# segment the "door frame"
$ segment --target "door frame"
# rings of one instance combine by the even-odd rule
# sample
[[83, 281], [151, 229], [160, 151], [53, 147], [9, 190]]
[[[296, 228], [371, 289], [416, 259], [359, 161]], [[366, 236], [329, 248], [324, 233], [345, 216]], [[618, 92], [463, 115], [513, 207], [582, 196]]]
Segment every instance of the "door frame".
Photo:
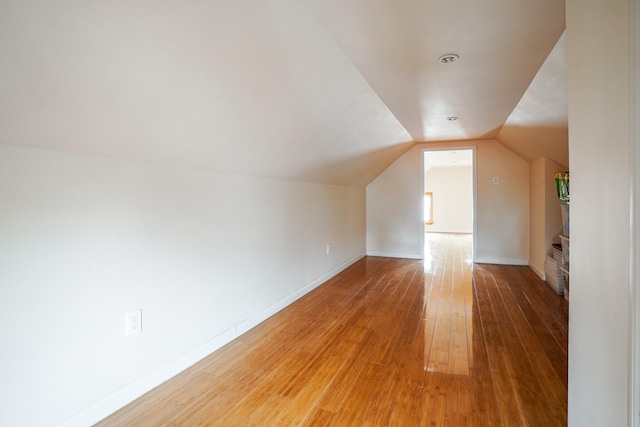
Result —
[[[472, 211], [473, 218], [472, 219], [472, 258], [473, 262], [476, 262], [477, 252], [477, 185], [476, 146], [474, 145], [451, 145], [453, 146], [425, 147], [421, 149], [421, 196], [421, 200], [424, 200], [425, 188], [425, 156], [428, 152], [447, 151], [472, 150], [472, 184], [473, 188], [472, 203], [473, 208]], [[425, 244], [424, 217], [424, 206], [422, 206], [421, 219], [422, 226], [421, 241], [421, 248], [423, 260], [425, 256], [425, 252], [424, 248]]]
[[629, 285], [629, 311], [629, 382], [628, 387], [629, 425], [633, 427], [640, 427], [640, 337], [637, 336], [640, 332], [640, 274], [638, 270], [640, 266], [640, 172], [637, 168], [640, 164], [640, 149], [638, 145], [640, 141], [640, 76], [637, 75], [640, 71], [640, 6], [637, 1], [631, 0], [630, 5], [630, 47], [629, 51], [630, 77], [630, 85], [632, 89], [630, 93], [630, 174], [631, 178], [630, 205], [630, 232], [631, 230], [629, 269], [630, 278]]

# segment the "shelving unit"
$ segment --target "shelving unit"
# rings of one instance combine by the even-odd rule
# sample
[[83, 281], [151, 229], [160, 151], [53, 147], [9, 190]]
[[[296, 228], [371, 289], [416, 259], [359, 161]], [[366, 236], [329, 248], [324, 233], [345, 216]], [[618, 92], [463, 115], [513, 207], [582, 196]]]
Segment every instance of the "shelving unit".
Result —
[[550, 287], [558, 293], [564, 295], [565, 300], [569, 301], [570, 285], [570, 216], [569, 193], [569, 172], [558, 172], [555, 176], [555, 183], [557, 195], [560, 202], [560, 206], [562, 222], [562, 234], [558, 235], [561, 241], [561, 257], [559, 248], [552, 248], [550, 255], [546, 257], [545, 264], [545, 278]]
[[[564, 283], [564, 298], [569, 302], [569, 296], [570, 288], [569, 290], [570, 274], [570, 266], [569, 262], [570, 258], [570, 239], [568, 235], [559, 235], [562, 243], [562, 260], [560, 268], [564, 275], [563, 279]], [[568, 231], [568, 228], [564, 231]]]

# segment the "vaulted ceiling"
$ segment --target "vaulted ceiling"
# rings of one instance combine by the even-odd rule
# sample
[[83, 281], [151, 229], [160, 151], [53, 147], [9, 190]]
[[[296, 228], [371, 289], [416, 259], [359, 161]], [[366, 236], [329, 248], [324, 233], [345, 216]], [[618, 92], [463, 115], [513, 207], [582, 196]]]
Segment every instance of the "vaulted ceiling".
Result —
[[[488, 0], [484, 2], [432, 0], [292, 0], [86, 1], [41, 2], [32, 0], [6, 0], [0, 8], [0, 143], [98, 154], [208, 170], [334, 184], [365, 185], [416, 142], [425, 141], [496, 138], [528, 160], [544, 155], [566, 166], [566, 67], [562, 39], [565, 24], [563, 0]], [[460, 55], [457, 63], [441, 64], [437, 59], [448, 52]]]

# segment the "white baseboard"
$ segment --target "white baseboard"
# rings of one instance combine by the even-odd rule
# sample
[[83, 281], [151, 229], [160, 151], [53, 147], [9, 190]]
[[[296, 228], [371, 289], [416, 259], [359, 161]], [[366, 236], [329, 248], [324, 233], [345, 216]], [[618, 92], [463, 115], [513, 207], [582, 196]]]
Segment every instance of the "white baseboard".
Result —
[[289, 305], [316, 288], [325, 282], [338, 274], [353, 264], [366, 256], [365, 252], [358, 255], [346, 261], [342, 264], [319, 278], [310, 283], [296, 292], [271, 306], [266, 310], [253, 317], [243, 322], [238, 324], [235, 328], [238, 333], [237, 336], [241, 335]]
[[503, 258], [483, 257], [479, 257], [474, 259], [474, 263], [494, 264], [505, 265], [517, 265], [528, 266], [530, 261], [523, 259]]
[[372, 251], [367, 251], [367, 256], [384, 257], [396, 258], [415, 259], [424, 259], [423, 254], [397, 253], [390, 252]]
[[346, 261], [342, 264], [294, 293], [272, 305], [262, 312], [251, 318], [234, 326], [191, 352], [170, 363], [162, 368], [116, 392], [66, 421], [57, 426], [62, 427], [85, 427], [90, 426], [105, 418], [201, 360], [273, 315], [366, 256], [362, 253]]
[[544, 271], [545, 270], [541, 270], [536, 266], [530, 263], [528, 265], [531, 269], [537, 275], [544, 281], [546, 281], [546, 275]]

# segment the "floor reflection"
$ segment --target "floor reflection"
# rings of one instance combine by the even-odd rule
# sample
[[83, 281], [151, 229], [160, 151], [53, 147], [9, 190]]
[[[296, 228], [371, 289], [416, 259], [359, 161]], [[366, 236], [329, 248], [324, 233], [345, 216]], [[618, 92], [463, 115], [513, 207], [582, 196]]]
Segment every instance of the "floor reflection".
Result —
[[472, 235], [428, 234], [425, 240], [425, 260], [367, 256], [237, 339], [98, 425], [165, 425], [250, 426], [303, 425], [342, 426], [566, 426], [568, 304], [526, 267], [472, 264]]
[[425, 273], [433, 273], [436, 266], [437, 261], [434, 257], [434, 253], [438, 250], [439, 245], [442, 244], [442, 240], [444, 236], [452, 236], [458, 239], [462, 245], [459, 249], [463, 249], [463, 262], [470, 266], [473, 264], [473, 244], [472, 246], [473, 235], [465, 233], [456, 234], [438, 233], [434, 233], [426, 232], [424, 242], [424, 269]]

